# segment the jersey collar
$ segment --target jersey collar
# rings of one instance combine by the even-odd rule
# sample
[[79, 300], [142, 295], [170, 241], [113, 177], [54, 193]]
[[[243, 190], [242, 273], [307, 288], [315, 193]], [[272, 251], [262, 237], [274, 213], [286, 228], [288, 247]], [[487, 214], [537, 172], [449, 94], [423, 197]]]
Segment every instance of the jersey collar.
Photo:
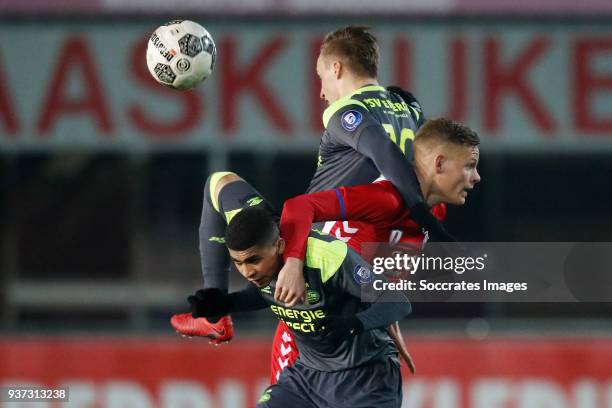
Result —
[[350, 96], [351, 97], [355, 95], [360, 94], [364, 92], [381, 91], [385, 91], [385, 88], [379, 85], [368, 84], [361, 87], [354, 91]]
[[367, 107], [361, 102], [352, 98], [356, 95], [360, 94], [364, 92], [381, 91], [385, 91], [385, 88], [379, 85], [366, 85], [357, 89], [352, 93], [339, 99], [331, 104], [324, 110], [322, 119], [324, 127], [327, 128], [329, 121], [335, 112], [348, 105], [357, 105], [362, 107], [367, 110]]

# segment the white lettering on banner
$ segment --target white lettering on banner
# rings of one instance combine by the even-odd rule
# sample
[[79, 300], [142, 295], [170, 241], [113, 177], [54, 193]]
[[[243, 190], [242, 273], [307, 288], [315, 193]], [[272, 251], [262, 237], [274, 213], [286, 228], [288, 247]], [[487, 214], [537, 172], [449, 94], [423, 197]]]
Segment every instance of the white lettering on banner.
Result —
[[219, 408], [223, 408], [246, 407], [250, 405], [246, 400], [246, 392], [244, 384], [238, 380], [233, 380], [229, 379], [222, 382], [218, 388], [218, 393], [221, 403], [217, 405]]
[[[574, 386], [574, 394], [576, 403], [575, 406], [582, 408], [597, 408], [604, 403], [598, 403], [597, 384], [592, 381], [584, 380], [577, 382]], [[612, 399], [604, 406], [612, 407]], [[608, 392], [612, 391], [612, 387], [610, 387]]]
[[519, 393], [518, 406], [522, 408], [569, 408], [569, 407], [566, 401], [564, 390], [559, 386], [553, 382], [539, 379], [528, 379], [523, 382]]
[[[174, 92], [152, 81], [144, 63], [144, 49], [150, 26], [131, 22], [109, 26], [78, 24], [67, 27], [52, 24], [0, 25], [3, 44], [0, 55], [0, 148], [4, 150], [51, 149], [186, 149], [217, 148], [259, 150], [276, 149], [314, 151], [321, 133], [319, 83], [313, 70], [316, 44], [322, 34], [308, 23], [288, 22], [273, 26], [254, 25], [237, 31], [230, 23], [211, 23], [207, 25], [217, 41], [220, 58], [213, 76], [193, 92]], [[401, 84], [415, 93], [430, 116], [446, 115], [469, 124], [483, 136], [483, 149], [548, 150], [558, 148], [580, 150], [612, 149], [612, 71], [607, 63], [612, 57], [612, 28], [575, 23], [550, 31], [535, 23], [521, 25], [520, 34], [516, 29], [476, 22], [467, 23], [462, 35], [444, 22], [412, 23], [408, 29], [401, 23], [387, 23], [376, 26], [382, 53], [381, 82]], [[10, 61], [30, 61], [32, 48], [38, 50], [35, 64], [15, 64]], [[38, 47], [40, 37], [46, 38], [46, 47]], [[433, 35], [418, 36], [424, 30]]]
[[418, 408], [422, 407], [433, 408], [456, 408], [460, 407], [460, 388], [458, 382], [448, 379], [442, 379], [433, 381], [411, 380], [404, 384], [403, 393], [403, 398], [402, 407], [411, 408]]
[[162, 384], [160, 388], [160, 406], [164, 408], [211, 408], [215, 406], [212, 402], [212, 398], [207, 390], [198, 383], [185, 379], [187, 380], [179, 380], [167, 381]]
[[[62, 387], [68, 387], [70, 391], [70, 401], [61, 405], [66, 408], [73, 408], [99, 406], [104, 408], [123, 407], [152, 408], [156, 407], [165, 408], [209, 408], [218, 407], [222, 408], [247, 407], [245, 385], [242, 381], [227, 379], [219, 384], [216, 398], [219, 402], [215, 403], [213, 397], [208, 389], [200, 383], [188, 379], [161, 381], [159, 388], [159, 406], [154, 400], [156, 393], [152, 393], [135, 382], [125, 381], [113, 381], [96, 385], [92, 382], [70, 380], [62, 382]], [[258, 386], [257, 397], [261, 394]]]
[[403, 396], [402, 407], [411, 408], [416, 408], [425, 407], [426, 397], [426, 389], [425, 391], [426, 383], [424, 380], [411, 380], [403, 382]]
[[460, 395], [460, 387], [458, 383], [452, 380], [447, 379], [445, 380], [441, 380], [437, 382], [438, 392], [436, 393], [436, 397], [435, 402], [436, 406], [441, 408], [448, 407], [452, 407], [453, 405], [457, 405], [457, 401], [459, 401]]
[[[601, 408], [612, 408], [612, 385], [609, 381], [584, 378], [568, 384], [563, 384], [548, 378], [526, 378], [518, 379], [502, 377], [477, 378], [470, 382], [453, 378], [442, 377], [414, 380], [407, 378], [403, 384], [403, 408]], [[188, 378], [183, 379], [177, 378], [161, 380], [155, 388], [148, 388], [136, 381], [113, 379], [105, 381], [92, 381], [73, 379], [59, 381], [56, 385], [69, 388], [70, 402], [60, 404], [34, 403], [0, 403], [1, 408], [49, 408], [57, 406], [64, 408], [148, 408], [237, 408], [252, 406], [269, 383], [267, 379], [255, 378], [248, 382], [226, 377], [220, 379], [214, 393], [205, 385]], [[31, 380], [5, 381], [0, 386], [14, 385], [54, 386]]]
[[148, 408], [153, 407], [153, 404], [150, 393], [144, 387], [137, 383], [129, 381], [111, 381], [106, 385], [104, 408]]
[[462, 407], [461, 390], [460, 382], [451, 379], [431, 380], [412, 380], [404, 382], [403, 391], [403, 400], [402, 407], [411, 408], [458, 408]]
[[472, 390], [471, 399], [471, 406], [475, 408], [505, 408], [513, 392], [511, 381], [499, 379], [487, 379], [478, 381], [477, 381]]
[[69, 390], [69, 402], [62, 403], [62, 408], [90, 408], [96, 406], [96, 397], [97, 397], [95, 384], [89, 381], [71, 380], [67, 380], [58, 385], [61, 387], [67, 387]]

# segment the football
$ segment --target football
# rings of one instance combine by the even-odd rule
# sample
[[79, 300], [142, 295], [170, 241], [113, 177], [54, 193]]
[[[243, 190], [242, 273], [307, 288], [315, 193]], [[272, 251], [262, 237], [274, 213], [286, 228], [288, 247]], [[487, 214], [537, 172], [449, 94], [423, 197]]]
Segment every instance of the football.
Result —
[[147, 48], [146, 57], [148, 69], [155, 80], [164, 85], [181, 90], [192, 89], [212, 74], [214, 68], [216, 56], [216, 47], [213, 39], [209, 32], [200, 24], [187, 20], [173, 20], [157, 28], [150, 37]]

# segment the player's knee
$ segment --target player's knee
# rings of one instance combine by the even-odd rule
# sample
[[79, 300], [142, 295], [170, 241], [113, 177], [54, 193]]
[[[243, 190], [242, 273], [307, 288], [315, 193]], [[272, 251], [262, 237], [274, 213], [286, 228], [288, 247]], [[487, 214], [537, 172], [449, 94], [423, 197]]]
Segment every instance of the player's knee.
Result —
[[224, 187], [231, 183], [242, 180], [243, 179], [233, 172], [213, 172], [209, 177], [206, 184], [208, 187], [208, 192], [215, 208], [218, 210], [218, 198], [220, 193]]

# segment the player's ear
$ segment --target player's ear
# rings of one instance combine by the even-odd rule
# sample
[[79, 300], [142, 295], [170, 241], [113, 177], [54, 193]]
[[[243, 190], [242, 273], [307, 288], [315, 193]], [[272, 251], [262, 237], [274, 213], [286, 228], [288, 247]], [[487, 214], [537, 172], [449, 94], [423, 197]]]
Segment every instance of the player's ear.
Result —
[[342, 61], [338, 60], [336, 60], [332, 62], [332, 68], [336, 79], [339, 79], [341, 76], [343, 72], [343, 66]]
[[435, 157], [435, 166], [436, 174], [440, 174], [444, 171], [443, 170], [444, 163], [446, 159], [444, 155], [440, 154]]
[[281, 255], [285, 252], [284, 251], [286, 244], [285, 240], [283, 238], [279, 238], [276, 243], [277, 247], [277, 252], [280, 256]]

